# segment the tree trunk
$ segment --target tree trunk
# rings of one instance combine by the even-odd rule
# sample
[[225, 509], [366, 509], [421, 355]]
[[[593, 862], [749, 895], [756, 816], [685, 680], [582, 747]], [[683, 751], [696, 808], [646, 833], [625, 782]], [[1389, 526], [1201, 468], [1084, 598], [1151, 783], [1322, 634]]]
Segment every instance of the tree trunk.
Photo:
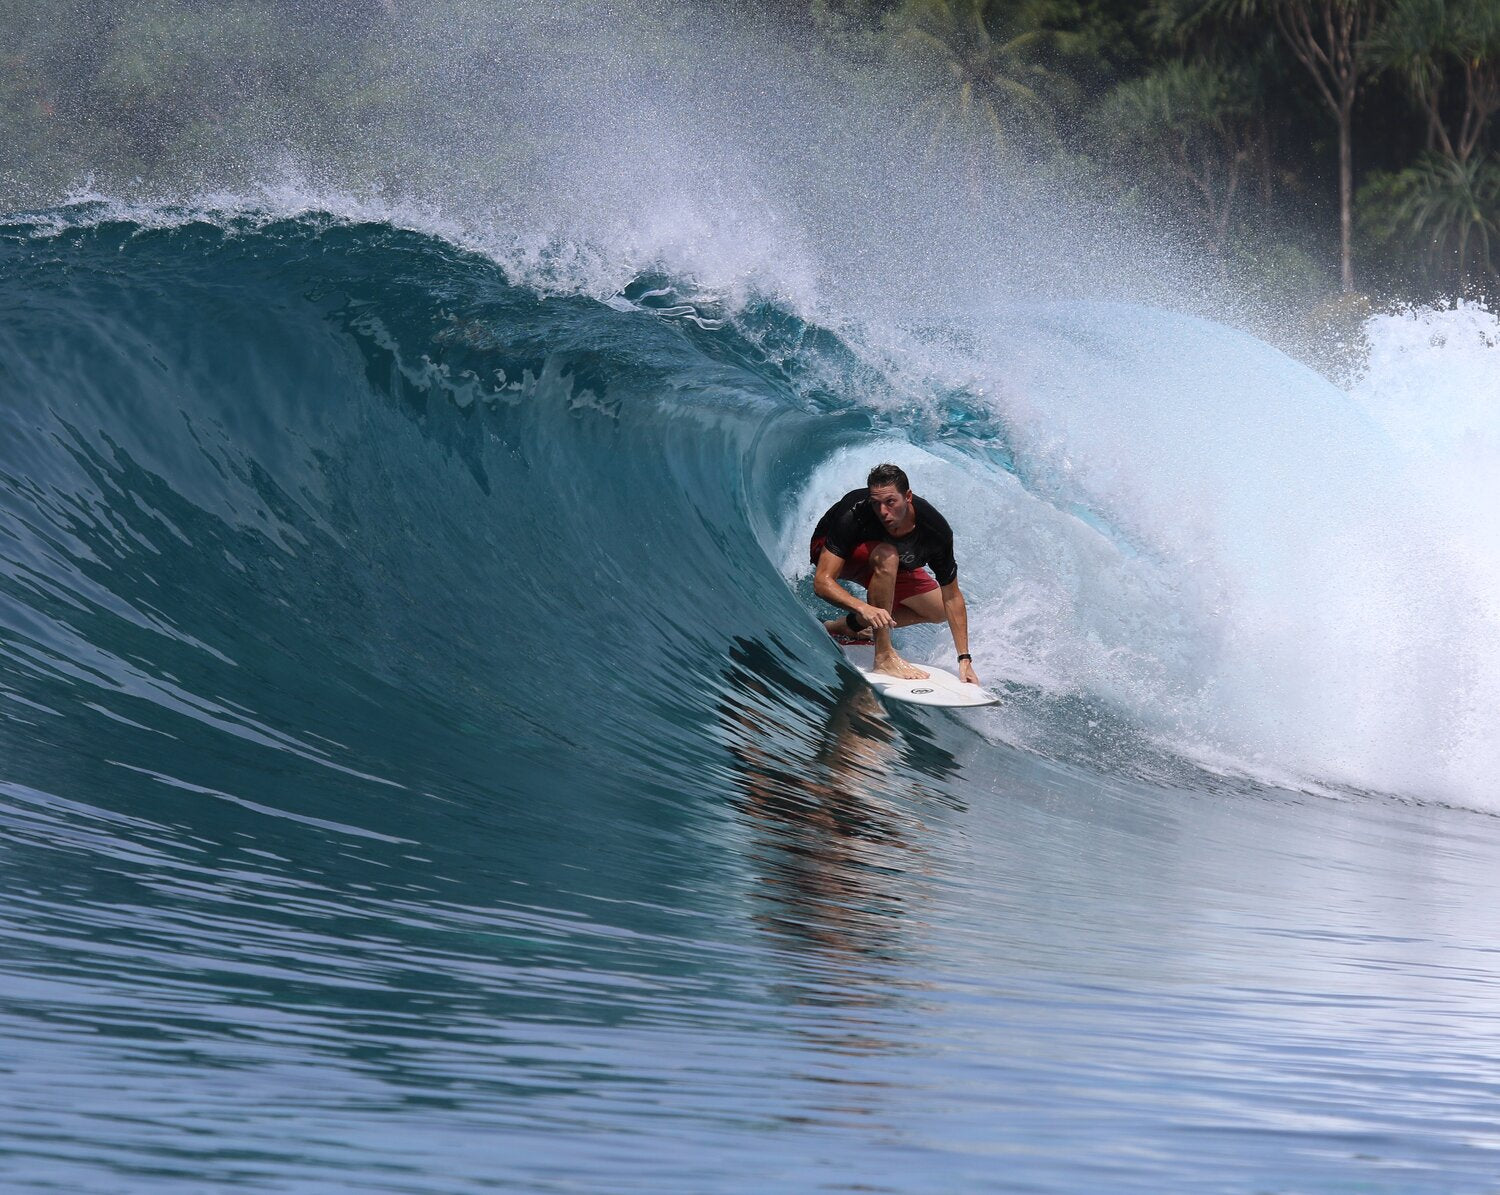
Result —
[[1355, 291], [1352, 264], [1352, 103], [1344, 105], [1338, 113], [1339, 155], [1339, 179], [1341, 286], [1346, 294]]
[[1351, 137], [1352, 111], [1362, 72], [1361, 59], [1363, 43], [1376, 15], [1377, 0], [1268, 0], [1279, 32], [1309, 75], [1337, 122], [1339, 142], [1340, 263], [1342, 288], [1346, 293], [1354, 291], [1352, 264], [1352, 158]]

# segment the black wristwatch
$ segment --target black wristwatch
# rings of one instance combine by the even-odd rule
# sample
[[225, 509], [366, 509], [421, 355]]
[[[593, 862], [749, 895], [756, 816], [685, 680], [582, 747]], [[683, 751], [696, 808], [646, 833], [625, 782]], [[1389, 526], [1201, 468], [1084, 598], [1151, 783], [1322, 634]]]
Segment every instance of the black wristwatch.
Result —
[[968, 661], [972, 662], [972, 657], [968, 652], [957, 655], [957, 659], [959, 662]]

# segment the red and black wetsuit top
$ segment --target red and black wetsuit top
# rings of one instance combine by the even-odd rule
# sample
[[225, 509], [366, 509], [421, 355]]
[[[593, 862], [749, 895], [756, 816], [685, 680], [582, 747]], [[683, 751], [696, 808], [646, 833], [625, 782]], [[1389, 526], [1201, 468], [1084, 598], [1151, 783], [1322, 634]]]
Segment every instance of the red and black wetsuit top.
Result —
[[891, 535], [870, 502], [868, 488], [852, 490], [832, 506], [820, 519], [813, 533], [813, 543], [824, 539], [824, 548], [847, 560], [862, 542], [886, 542], [896, 547], [900, 556], [899, 570], [909, 572], [928, 564], [940, 586], [951, 584], [957, 576], [952, 530], [945, 518], [929, 503], [917, 496], [913, 497], [916, 521], [915, 529], [903, 538]]

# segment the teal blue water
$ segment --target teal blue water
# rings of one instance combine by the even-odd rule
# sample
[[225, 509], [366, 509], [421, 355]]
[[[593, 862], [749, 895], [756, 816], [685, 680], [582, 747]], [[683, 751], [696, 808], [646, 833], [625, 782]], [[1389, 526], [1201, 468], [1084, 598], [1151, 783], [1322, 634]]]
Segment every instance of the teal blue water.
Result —
[[[677, 318], [648, 278], [609, 304], [514, 286], [494, 264], [413, 232], [312, 218], [274, 223], [14, 222], [0, 229], [0, 1174], [8, 1190], [1481, 1192], [1500, 1184], [1500, 919], [1493, 900], [1500, 827], [1482, 812], [1344, 790], [1315, 795], [1216, 776], [1131, 732], [1126, 714], [995, 679], [1038, 731], [1023, 743], [979, 718], [881, 707], [824, 637], [779, 553], [808, 477], [841, 451], [890, 442], [904, 417], [831, 384], [856, 358], [838, 339], [767, 305], [733, 325]], [[1014, 470], [1006, 431], [957, 399], [926, 448]]]

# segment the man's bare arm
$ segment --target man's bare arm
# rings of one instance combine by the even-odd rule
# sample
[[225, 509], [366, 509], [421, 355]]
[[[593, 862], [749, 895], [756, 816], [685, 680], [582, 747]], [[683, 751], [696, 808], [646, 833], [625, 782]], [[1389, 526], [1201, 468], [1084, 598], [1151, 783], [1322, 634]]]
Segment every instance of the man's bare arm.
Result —
[[[957, 653], [962, 656], [969, 653], [966, 603], [956, 579], [940, 588], [945, 613]], [[969, 659], [960, 660], [959, 675], [964, 682], [976, 684], [980, 683]]]

